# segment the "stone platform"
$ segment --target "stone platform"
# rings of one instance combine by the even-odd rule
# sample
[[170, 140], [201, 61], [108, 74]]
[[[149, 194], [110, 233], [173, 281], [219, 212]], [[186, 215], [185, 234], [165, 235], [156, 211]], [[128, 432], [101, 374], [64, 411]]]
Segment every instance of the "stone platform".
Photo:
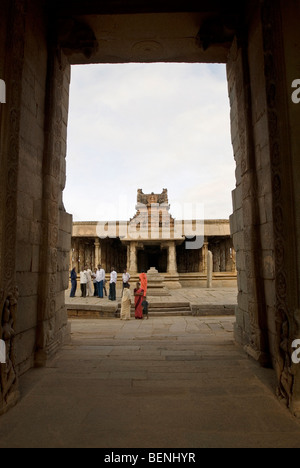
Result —
[[[211, 289], [189, 288], [184, 288], [179, 290], [170, 290], [170, 296], [154, 297], [148, 298], [149, 306], [149, 315], [153, 317], [172, 316], [227, 316], [234, 315], [237, 302], [237, 288]], [[121, 306], [121, 290], [117, 289], [117, 301], [113, 302], [109, 301], [107, 297], [100, 299], [96, 297], [86, 298], [80, 298], [80, 291], [75, 298], [69, 298], [69, 290], [66, 294], [66, 302], [69, 318], [114, 318], [118, 317]], [[134, 297], [132, 292], [132, 305], [134, 304]], [[132, 306], [132, 316], [134, 314], [134, 306]]]

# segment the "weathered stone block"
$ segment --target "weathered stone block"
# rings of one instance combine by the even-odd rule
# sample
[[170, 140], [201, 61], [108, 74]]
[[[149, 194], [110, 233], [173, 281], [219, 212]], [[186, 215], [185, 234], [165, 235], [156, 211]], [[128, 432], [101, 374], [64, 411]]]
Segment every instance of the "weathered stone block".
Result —
[[29, 296], [36, 295], [38, 290], [39, 277], [38, 273], [24, 272], [19, 272], [16, 276], [18, 288], [21, 295], [22, 296]]
[[26, 193], [23, 193], [21, 197], [18, 197], [18, 213], [25, 219], [31, 220], [34, 219], [34, 202], [32, 197]]
[[32, 258], [32, 252], [31, 248], [28, 248], [28, 244], [25, 244], [21, 242], [18, 242], [16, 248], [16, 271], [19, 272], [28, 272], [31, 270]]
[[263, 196], [258, 198], [259, 212], [260, 220], [261, 224], [263, 224], [267, 223], [267, 217], [265, 201], [265, 197]]
[[72, 222], [73, 222], [73, 218], [72, 215], [69, 214], [61, 210], [60, 209], [59, 216], [59, 226], [60, 230], [71, 235], [73, 227]]
[[244, 250], [245, 243], [244, 240], [244, 236], [243, 232], [238, 232], [233, 235], [233, 242], [234, 248], [236, 251], [236, 252]]
[[37, 319], [37, 314], [38, 296], [37, 295], [33, 296], [24, 297], [20, 296], [18, 306], [18, 313], [16, 325], [16, 333], [18, 334], [36, 327]]
[[239, 292], [238, 295], [238, 304], [240, 309], [248, 313], [248, 294], [247, 294], [243, 292]]
[[18, 216], [17, 221], [17, 241], [26, 244], [30, 244], [31, 238], [30, 233], [31, 235], [31, 221], [22, 217], [23, 216]]
[[30, 366], [31, 362], [32, 362], [35, 349], [36, 332], [35, 328], [31, 328], [31, 329], [24, 331], [16, 336], [16, 362], [18, 367], [23, 367], [23, 369]]
[[275, 277], [275, 265], [274, 252], [270, 250], [268, 251], [264, 251], [263, 254], [263, 277], [266, 279], [274, 279]]
[[69, 254], [71, 247], [71, 238], [70, 233], [60, 230], [59, 233], [59, 238], [58, 245], [60, 250], [63, 251], [68, 252]]
[[275, 280], [271, 279], [267, 279], [264, 281], [265, 291], [266, 303], [269, 307], [274, 308], [276, 304], [276, 293]]

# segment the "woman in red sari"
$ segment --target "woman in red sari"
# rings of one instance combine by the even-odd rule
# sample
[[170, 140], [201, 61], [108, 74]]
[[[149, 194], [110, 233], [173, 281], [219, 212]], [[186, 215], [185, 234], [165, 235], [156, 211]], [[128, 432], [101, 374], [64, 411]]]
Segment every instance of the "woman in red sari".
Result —
[[135, 303], [135, 319], [143, 319], [143, 309], [142, 304], [144, 295], [144, 291], [141, 287], [141, 284], [137, 282], [137, 286], [135, 290], [134, 289]]
[[146, 271], [142, 271], [141, 275], [139, 277], [141, 285], [141, 288], [144, 292], [144, 298], [146, 298], [147, 294], [148, 283], [147, 276], [148, 275], [144, 272]]

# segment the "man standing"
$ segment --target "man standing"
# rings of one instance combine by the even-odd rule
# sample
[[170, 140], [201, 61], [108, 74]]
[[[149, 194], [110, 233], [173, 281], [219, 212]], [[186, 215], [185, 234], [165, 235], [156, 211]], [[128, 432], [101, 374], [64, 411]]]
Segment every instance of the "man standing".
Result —
[[128, 287], [131, 276], [130, 275], [127, 271], [127, 269], [125, 269], [123, 274], [122, 277], [123, 282], [122, 295], [123, 297], [124, 288], [127, 288]]
[[81, 297], [86, 298], [87, 290], [87, 279], [86, 272], [84, 268], [84, 267], [81, 268], [80, 277], [81, 293], [82, 293]]
[[87, 284], [87, 292], [89, 297], [93, 297], [94, 295], [92, 280], [92, 271], [86, 265], [85, 270], [86, 270]]
[[72, 268], [74, 269], [71, 272], [71, 284], [72, 286], [70, 296], [72, 298], [74, 298], [76, 294], [77, 286], [77, 275], [76, 268]]
[[103, 291], [105, 276], [105, 272], [101, 265], [98, 265], [98, 269], [96, 275], [97, 288], [98, 292], [98, 296], [99, 298], [103, 298]]
[[117, 276], [117, 272], [116, 272], [114, 267], [113, 266], [111, 270], [110, 281], [110, 285], [109, 300], [114, 301], [116, 301], [116, 292]]

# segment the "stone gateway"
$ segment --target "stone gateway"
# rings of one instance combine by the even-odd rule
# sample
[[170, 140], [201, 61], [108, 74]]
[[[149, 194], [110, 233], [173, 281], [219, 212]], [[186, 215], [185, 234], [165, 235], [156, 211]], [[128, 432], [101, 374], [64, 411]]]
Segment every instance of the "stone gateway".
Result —
[[[0, 289], [1, 339], [5, 341], [9, 358], [0, 368], [0, 414], [10, 409], [19, 400], [18, 377], [34, 366], [43, 366], [60, 348], [69, 331], [64, 293], [68, 286], [72, 225], [72, 217], [64, 210], [63, 195], [66, 179], [66, 149], [71, 65], [97, 63], [166, 62], [226, 63], [231, 114], [231, 131], [236, 170], [236, 186], [233, 192], [233, 213], [230, 224], [237, 269], [239, 294], [236, 315], [235, 337], [246, 353], [261, 364], [275, 368], [278, 395], [296, 416], [300, 416], [300, 367], [292, 363], [292, 343], [300, 337], [300, 157], [300, 111], [291, 98], [291, 83], [298, 78], [300, 49], [299, 36], [300, 3], [293, 0], [223, 0], [121, 1], [21, 0], [2, 0], [0, 22], [0, 75], [6, 86], [6, 104], [0, 104]], [[81, 256], [103, 258], [108, 264], [115, 250], [122, 266], [128, 262], [132, 273], [154, 261], [177, 284], [179, 274], [206, 268], [200, 252], [195, 260], [183, 252], [177, 238], [153, 244], [142, 240], [100, 239], [94, 232], [85, 251], [74, 233], [74, 264]], [[139, 202], [143, 203], [144, 194], [139, 192]]]

